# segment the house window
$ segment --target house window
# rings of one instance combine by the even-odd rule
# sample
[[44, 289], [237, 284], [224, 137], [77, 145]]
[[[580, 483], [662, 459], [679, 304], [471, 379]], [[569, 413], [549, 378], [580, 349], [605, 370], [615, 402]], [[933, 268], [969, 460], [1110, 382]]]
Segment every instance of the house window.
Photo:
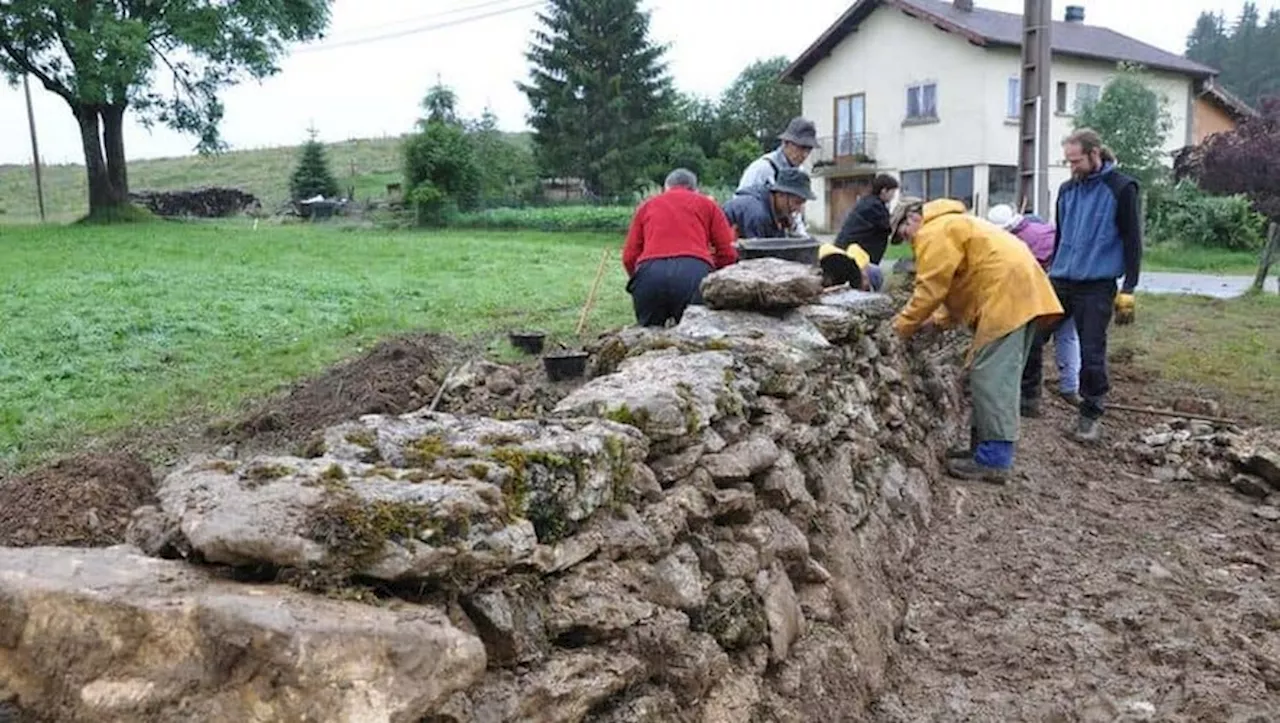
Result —
[[1020, 118], [1021, 102], [1021, 89], [1020, 78], [1014, 77], [1008, 79], [1007, 87], [1006, 108], [1006, 117], [1012, 119]]
[[919, 197], [927, 201], [949, 198], [962, 201], [968, 209], [973, 207], [974, 181], [974, 172], [971, 166], [936, 168], [904, 171], [901, 175], [901, 195]]
[[974, 172], [972, 166], [948, 168], [948, 188], [947, 197], [963, 202], [968, 210], [973, 207], [974, 185]]
[[1101, 88], [1097, 85], [1082, 83], [1078, 83], [1076, 94], [1076, 107], [1075, 109], [1077, 113], [1094, 104], [1098, 101], [1101, 93]]
[[860, 94], [835, 98], [835, 154], [837, 158], [868, 156], [866, 146], [866, 127], [865, 96]]
[[946, 185], [947, 179], [947, 170], [942, 168], [937, 169], [929, 169], [926, 173], [926, 200], [933, 200], [947, 197]]
[[1061, 114], [1068, 114], [1068, 87], [1066, 82], [1058, 82], [1056, 85], [1056, 95], [1055, 112]]
[[907, 120], [928, 120], [938, 118], [936, 84], [931, 82], [907, 87]]
[[921, 198], [925, 198], [924, 177], [924, 171], [918, 170], [904, 171], [901, 175], [901, 196], [912, 196]]
[[988, 197], [989, 205], [1006, 204], [1015, 205], [1018, 182], [1018, 170], [1016, 166], [990, 165], [989, 170]]

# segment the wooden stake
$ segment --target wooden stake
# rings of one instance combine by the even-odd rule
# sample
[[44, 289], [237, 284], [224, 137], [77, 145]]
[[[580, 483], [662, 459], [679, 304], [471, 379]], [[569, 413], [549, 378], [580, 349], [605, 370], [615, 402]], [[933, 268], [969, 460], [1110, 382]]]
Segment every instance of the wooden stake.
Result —
[[583, 333], [590, 310], [594, 303], [605, 269], [609, 254], [609, 250], [606, 247], [603, 251], [600, 263], [586, 302], [584, 305], [576, 330], [576, 335], [580, 337]]
[[41, 166], [33, 108], [29, 84], [28, 75], [23, 73], [23, 84], [30, 130], [34, 170], [38, 204], [41, 222], [45, 222], [46, 218], [43, 190]]

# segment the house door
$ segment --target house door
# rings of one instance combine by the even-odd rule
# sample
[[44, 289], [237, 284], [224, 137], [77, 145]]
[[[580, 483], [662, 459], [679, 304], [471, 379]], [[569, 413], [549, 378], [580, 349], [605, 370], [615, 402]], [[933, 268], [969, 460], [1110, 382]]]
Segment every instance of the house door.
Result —
[[865, 95], [859, 94], [837, 98], [835, 112], [835, 150], [834, 155], [837, 160], [865, 154], [864, 142], [866, 130]]
[[827, 184], [828, 192], [827, 204], [828, 212], [828, 227], [833, 232], [837, 232], [848, 214], [860, 197], [870, 192], [871, 176], [858, 176], [854, 177], [829, 179]]

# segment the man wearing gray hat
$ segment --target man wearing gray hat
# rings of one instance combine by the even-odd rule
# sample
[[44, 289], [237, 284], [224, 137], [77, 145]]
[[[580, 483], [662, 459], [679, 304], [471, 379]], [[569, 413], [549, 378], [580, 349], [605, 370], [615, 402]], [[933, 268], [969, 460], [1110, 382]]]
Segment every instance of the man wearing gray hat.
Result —
[[[818, 146], [815, 123], [802, 117], [796, 117], [791, 120], [786, 129], [777, 137], [781, 142], [778, 147], [754, 161], [744, 170], [737, 188], [739, 192], [774, 181], [782, 169], [798, 169], [806, 161], [812, 150]], [[793, 231], [799, 236], [806, 236], [807, 232], [801, 215], [797, 215], [793, 222]]]
[[723, 207], [724, 213], [735, 230], [738, 238], [774, 238], [806, 235], [794, 228], [794, 218], [800, 215], [806, 201], [817, 198], [812, 191], [808, 174], [797, 168], [783, 168], [778, 171], [776, 178], [768, 183], [740, 190]]

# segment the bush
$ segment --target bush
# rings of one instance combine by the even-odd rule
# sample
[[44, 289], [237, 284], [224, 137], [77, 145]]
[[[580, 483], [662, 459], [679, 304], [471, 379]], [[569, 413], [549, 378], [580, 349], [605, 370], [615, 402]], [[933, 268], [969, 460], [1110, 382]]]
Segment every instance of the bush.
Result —
[[1166, 243], [1198, 247], [1246, 251], [1256, 251], [1262, 248], [1265, 237], [1265, 218], [1253, 211], [1247, 198], [1242, 195], [1216, 196], [1206, 193], [1191, 181], [1184, 180], [1173, 186], [1156, 186], [1150, 190], [1147, 201], [1147, 237], [1156, 243]]
[[627, 233], [635, 209], [630, 206], [559, 206], [555, 207], [521, 208], [500, 208], [457, 215], [450, 224], [456, 227], [494, 229], [527, 230], [571, 232], [602, 232]]

